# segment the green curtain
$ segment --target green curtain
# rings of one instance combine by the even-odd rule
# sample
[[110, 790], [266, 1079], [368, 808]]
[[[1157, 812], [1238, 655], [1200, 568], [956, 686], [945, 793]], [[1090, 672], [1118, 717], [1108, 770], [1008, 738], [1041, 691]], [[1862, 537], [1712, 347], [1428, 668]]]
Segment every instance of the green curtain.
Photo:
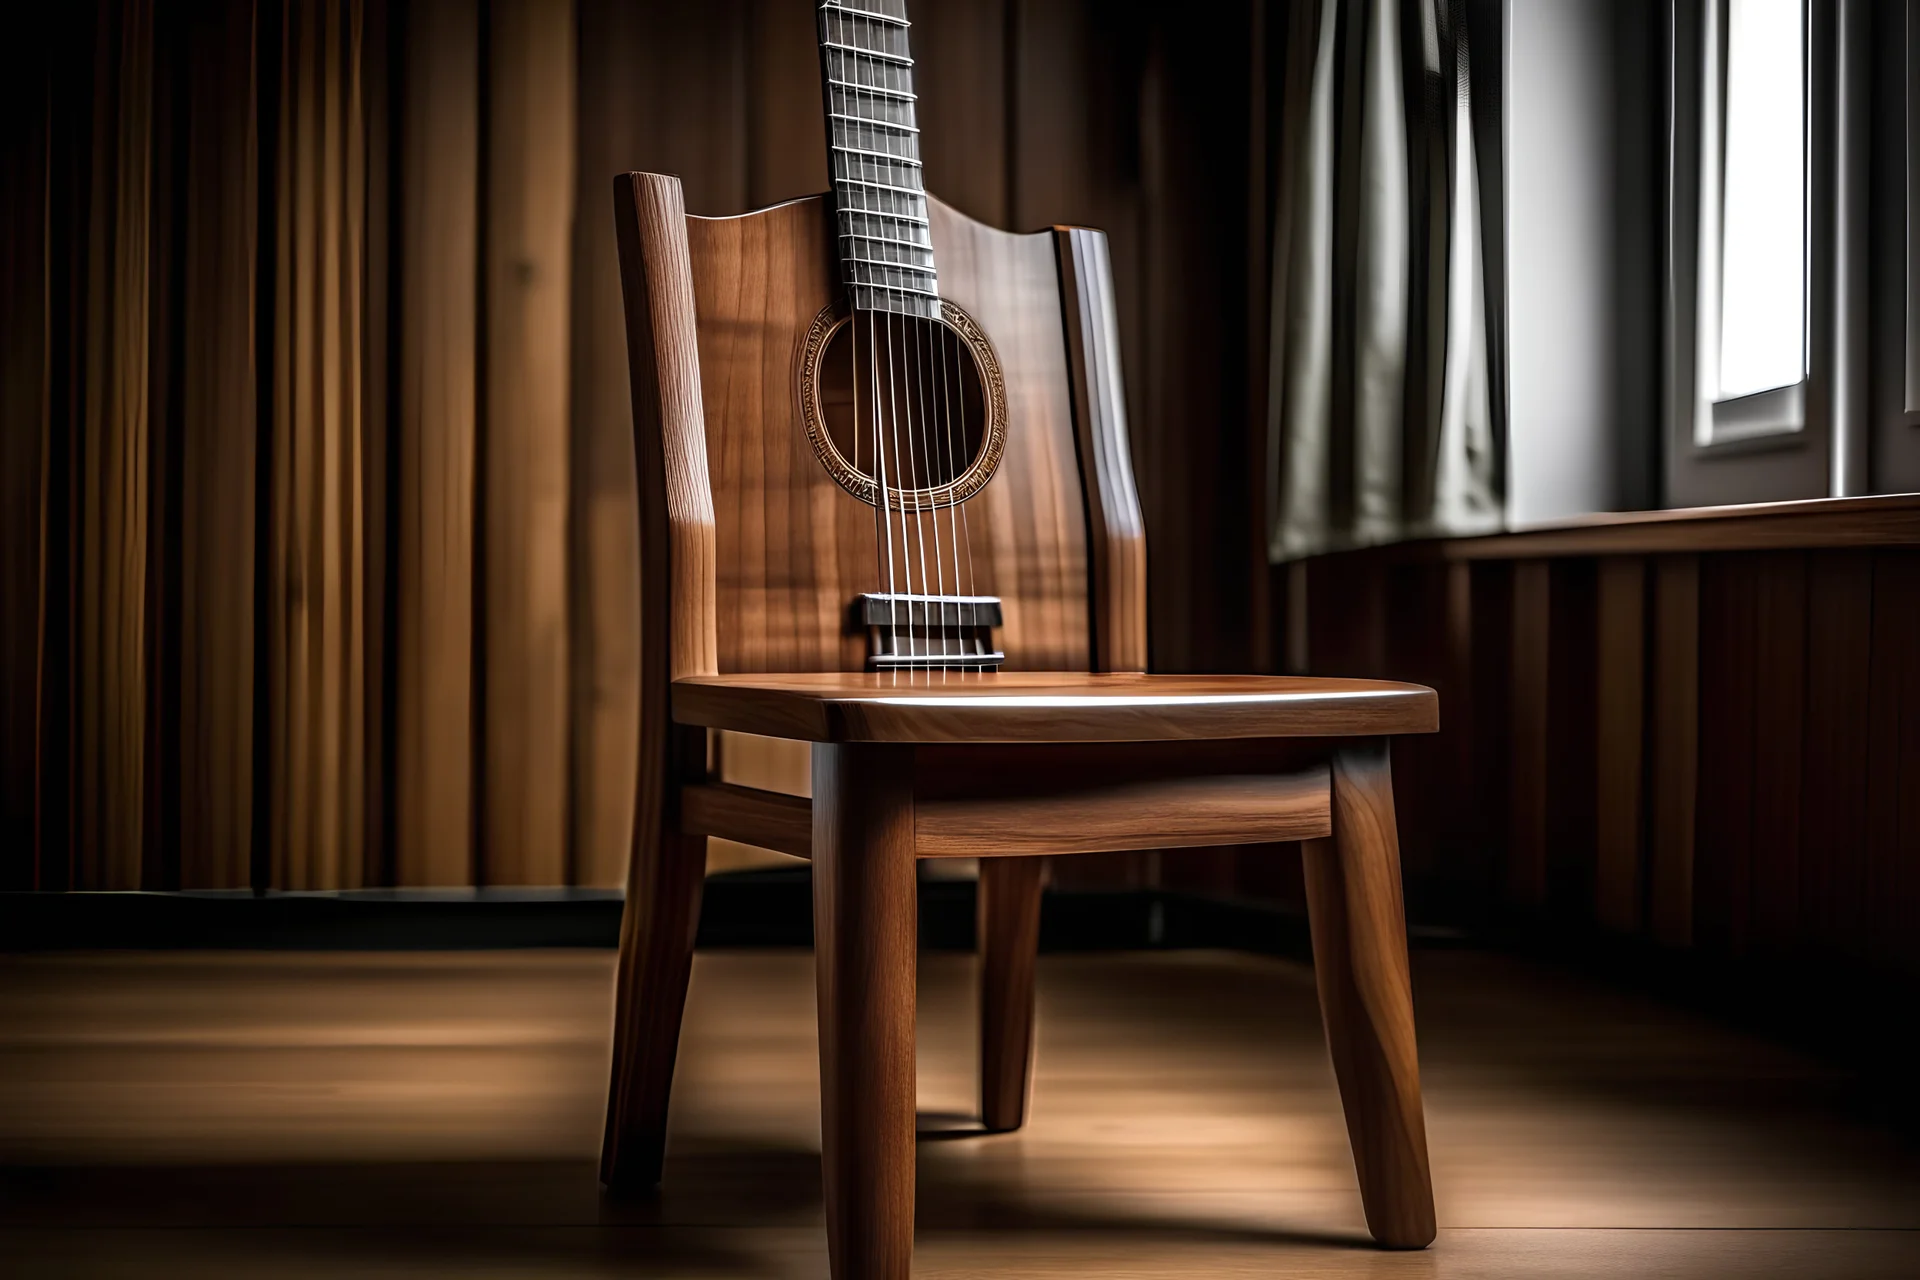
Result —
[[[1498, 156], [1475, 135], [1497, 137], [1497, 25], [1461, 0], [1316, 0], [1293, 8], [1287, 38], [1273, 263], [1269, 425], [1271, 449], [1269, 555], [1275, 561], [1420, 536], [1484, 532], [1501, 526], [1504, 512], [1504, 394], [1498, 355]], [[1489, 47], [1470, 50], [1469, 26]]]

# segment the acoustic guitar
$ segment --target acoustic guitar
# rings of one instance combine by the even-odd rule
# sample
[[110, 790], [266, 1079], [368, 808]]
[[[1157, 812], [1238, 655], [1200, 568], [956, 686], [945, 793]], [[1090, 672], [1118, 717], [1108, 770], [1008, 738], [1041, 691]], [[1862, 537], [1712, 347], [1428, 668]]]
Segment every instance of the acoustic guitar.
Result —
[[[699, 378], [708, 438], [718, 575], [717, 664], [721, 671], [1145, 670], [1145, 552], [1120, 399], [1105, 237], [1084, 228], [1014, 236], [975, 222], [926, 194], [904, 0], [824, 0], [817, 13], [832, 191], [735, 218], [687, 218], [686, 229], [699, 316]], [[1106, 394], [1076, 422], [1069, 363], [1084, 360], [1105, 370]], [[1108, 607], [1089, 634], [1089, 568]], [[1083, 495], [1083, 466], [1099, 501], [1091, 512]]]

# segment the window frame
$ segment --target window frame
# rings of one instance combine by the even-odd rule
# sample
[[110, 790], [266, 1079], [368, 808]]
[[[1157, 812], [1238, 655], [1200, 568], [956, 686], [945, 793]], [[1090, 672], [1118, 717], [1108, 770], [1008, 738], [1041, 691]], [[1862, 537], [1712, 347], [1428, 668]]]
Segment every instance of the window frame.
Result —
[[1873, 264], [1887, 264], [1870, 277], [1872, 389], [1870, 458], [1871, 478], [1875, 492], [1920, 492], [1920, 0], [1884, 0], [1875, 9], [1870, 45], [1873, 62], [1870, 212]]

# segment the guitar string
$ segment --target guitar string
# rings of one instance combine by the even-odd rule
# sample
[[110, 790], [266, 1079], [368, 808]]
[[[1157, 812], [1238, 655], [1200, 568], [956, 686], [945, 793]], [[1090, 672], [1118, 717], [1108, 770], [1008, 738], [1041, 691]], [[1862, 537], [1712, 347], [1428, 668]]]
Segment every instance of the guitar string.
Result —
[[[885, 460], [885, 432], [881, 432], [881, 400], [879, 396], [879, 363], [874, 335], [874, 311], [868, 306], [868, 349], [874, 381], [874, 455], [879, 463], [877, 515], [883, 527], [887, 549], [887, 615], [891, 624], [891, 653], [900, 654], [900, 588], [895, 573], [895, 550], [893, 546], [893, 488], [899, 484], [900, 454], [897, 440], [891, 466]], [[900, 513], [900, 568], [906, 577], [907, 613], [908, 643], [912, 643], [912, 552], [906, 543], [906, 511]], [[881, 321], [878, 338], [887, 344], [887, 371], [889, 375], [889, 402], [893, 396], [893, 346], [889, 331]], [[864, 115], [860, 105], [860, 72], [857, 65], [851, 65], [851, 82], [854, 87], [854, 109]], [[852, 157], [843, 152], [840, 159], [848, 177], [852, 177]], [[865, 212], [869, 196], [861, 194], [860, 211]], [[854, 302], [860, 300], [860, 290], [853, 288]], [[842, 57], [840, 62], [847, 66], [853, 59]], [[858, 439], [858, 421], [853, 432]]]
[[[897, 657], [901, 632], [901, 594], [896, 576], [890, 490], [898, 481], [900, 456], [896, 434], [893, 467], [887, 467], [885, 453], [887, 432], [883, 431], [873, 307], [868, 306], [869, 354], [872, 366], [877, 497], [876, 513], [883, 527], [887, 554], [888, 613], [891, 624], [891, 653]], [[901, 512], [902, 536], [899, 552], [900, 568], [906, 579], [908, 647], [911, 654], [912, 555], [907, 540], [906, 512]], [[861, 98], [865, 89], [859, 65], [843, 54], [840, 60], [848, 75], [847, 86], [853, 93], [855, 110], [864, 117]], [[883, 318], [878, 337], [887, 343], [889, 370], [889, 404], [893, 401], [891, 331]], [[850, 273], [857, 283], [850, 290], [856, 324], [862, 298], [856, 270]], [[843, 150], [840, 159], [847, 178], [853, 178], [853, 158]], [[831, 19], [842, 24], [839, 42], [845, 44], [844, 16], [835, 13]], [[863, 192], [857, 212], [868, 213], [869, 197]], [[897, 421], [897, 411], [887, 415], [890, 426]], [[869, 285], [867, 301], [872, 302], [872, 289]], [[854, 431], [858, 438], [857, 416]], [[844, 250], [851, 255], [851, 245]]]
[[[918, 375], [921, 330], [920, 301], [902, 292], [900, 322], [901, 376], [905, 415], [906, 454], [898, 472], [904, 477], [913, 469], [912, 504], [903, 499], [903, 510], [911, 510], [921, 572], [921, 626], [916, 629], [913, 603], [908, 607], [910, 635], [917, 631], [924, 637], [925, 656], [931, 657], [936, 634], [945, 652], [944, 611], [937, 624], [931, 614], [941, 608], [936, 597], [944, 593], [944, 574], [938, 592], [927, 564], [927, 540], [931, 523], [934, 542], [933, 565], [940, 567], [937, 515], [930, 520], [924, 506], [930, 471], [926, 439], [924, 385]], [[884, 131], [884, 153], [890, 162], [908, 160], [909, 137], [890, 129]], [[894, 262], [909, 268], [898, 246], [889, 243], [881, 256], [882, 262]], [[877, 180], [898, 179], [903, 185], [912, 180], [891, 172], [883, 172], [877, 157], [870, 166]], [[916, 417], [919, 429], [917, 468], [915, 454]], [[884, 79], [886, 68], [875, 68]]]
[[[875, 542], [876, 557], [884, 562], [880, 566], [887, 582], [889, 598], [893, 595], [894, 575], [891, 524], [884, 514], [886, 501], [884, 486], [886, 471], [875, 417], [874, 443], [875, 447], [875, 469], [879, 476], [881, 492], [874, 506], [877, 527]], [[859, 326], [861, 313], [857, 309], [850, 314], [849, 327], [852, 350], [852, 366], [849, 380], [853, 389], [855, 451], [858, 457], [861, 421], [859, 389], [862, 371], [859, 356]], [[869, 396], [870, 418], [877, 414], [878, 399], [877, 394]], [[871, 326], [869, 326], [869, 355], [871, 364]]]
[[[933, 464], [936, 452], [945, 452], [945, 483], [955, 483], [955, 459], [972, 460], [967, 454], [964, 345], [947, 337], [947, 325], [938, 300], [933, 301], [934, 317], [920, 316], [917, 309], [926, 305], [907, 288], [861, 281], [854, 290], [857, 299], [861, 288], [883, 296], [880, 338], [887, 348], [888, 386], [884, 432], [878, 390], [878, 354], [870, 327], [868, 350], [873, 363], [875, 455], [881, 493], [875, 514], [886, 529], [890, 607], [897, 643], [900, 596], [894, 574], [889, 490], [898, 486], [901, 513], [900, 568], [906, 583], [908, 657], [917, 657], [914, 622], [913, 561], [920, 560], [922, 617], [938, 608], [938, 638], [943, 656], [952, 656], [955, 643], [965, 652], [964, 628], [951, 635], [942, 597], [946, 596], [946, 557], [938, 527], [938, 513], [921, 509], [935, 490]], [[975, 591], [969, 512], [951, 510], [964, 504], [948, 501], [949, 542], [954, 560], [954, 595], [962, 594], [962, 547], [965, 554], [965, 596], [972, 597]], [[839, 60], [851, 76], [843, 88], [853, 94], [857, 111], [869, 96], [877, 115], [858, 110], [859, 120], [895, 127], [877, 93], [886, 86], [866, 83], [858, 62], [846, 54], [860, 51], [847, 48]], [[854, 185], [884, 187], [877, 157], [855, 157], [843, 148], [839, 157]], [[878, 196], [862, 190], [858, 213], [894, 219]], [[911, 137], [885, 132], [885, 159], [912, 161], [896, 147], [912, 145]], [[895, 245], [889, 257], [863, 260], [871, 268], [895, 264], [908, 269], [918, 268]], [[857, 314], [854, 341], [856, 469], [859, 443]], [[848, 47], [845, 11], [830, 15], [838, 29], [834, 43]], [[928, 524], [932, 525], [937, 589], [926, 563]], [[897, 353], [892, 321], [896, 293], [901, 317]], [[953, 346], [953, 379], [949, 384], [945, 347]], [[858, 281], [859, 252], [850, 246], [846, 252], [857, 265], [851, 275]], [[893, 443], [893, 466], [885, 465], [886, 437]], [[914, 465], [916, 419], [920, 433], [918, 467]], [[928, 393], [930, 378], [941, 394], [937, 404]], [[939, 434], [938, 450], [927, 433]], [[874, 173], [874, 183], [864, 181], [868, 169]], [[874, 67], [882, 75], [892, 68]], [[906, 401], [903, 421], [901, 398]], [[853, 174], [857, 163], [862, 176]]]
[[[946, 560], [941, 545], [939, 524], [943, 514], [936, 502], [938, 489], [948, 478], [937, 444], [940, 422], [939, 406], [927, 392], [927, 372], [936, 353], [940, 336], [939, 303], [936, 299], [930, 307], [935, 315], [924, 320], [920, 330], [923, 341], [917, 368], [925, 401], [923, 450], [927, 456], [929, 514], [934, 530], [935, 551], [942, 601], [940, 605], [941, 651], [943, 658], [951, 657], [954, 637], [949, 627], [946, 576]], [[960, 605], [954, 603], [956, 623]], [[958, 596], [958, 584], [956, 580], [952, 593]]]
[[912, 356], [915, 384], [920, 406], [920, 448], [921, 468], [918, 488], [922, 496], [915, 505], [919, 508], [922, 524], [923, 551], [928, 525], [932, 531], [934, 575], [927, 583], [931, 591], [937, 584], [936, 599], [927, 608], [937, 611], [937, 634], [941, 657], [949, 656], [949, 639], [944, 598], [947, 594], [943, 555], [940, 540], [939, 511], [929, 505], [934, 488], [931, 441], [928, 423], [929, 400], [926, 389], [924, 350], [932, 323], [924, 317], [915, 317], [912, 329]]
[[[896, 359], [894, 337], [894, 314], [890, 305], [884, 313], [887, 351], [888, 393], [890, 428], [890, 441], [894, 453], [896, 482], [904, 480], [904, 467], [907, 456], [901, 448]], [[907, 492], [903, 483], [900, 492], [900, 503], [903, 562], [907, 601], [906, 655], [910, 661], [918, 656], [913, 624], [913, 544], [907, 509]]]
[[[905, 435], [904, 448], [896, 435], [895, 444], [895, 475], [900, 486], [903, 544], [907, 566], [907, 634], [909, 659], [930, 655], [919, 654], [921, 627], [916, 627], [915, 610], [917, 603], [923, 618], [931, 603], [923, 598], [932, 595], [926, 560], [926, 526], [917, 495], [919, 477], [908, 483], [913, 467], [914, 391], [911, 366], [911, 300], [890, 284], [883, 286], [888, 294], [901, 293], [898, 327], [899, 358], [903, 365], [898, 371], [898, 393], [892, 389], [896, 372], [893, 298], [887, 298], [887, 321], [890, 400], [895, 429]], [[861, 171], [871, 171], [876, 181], [882, 180], [878, 160], [861, 157]], [[919, 559], [921, 601], [915, 601], [912, 579], [913, 559]], [[897, 157], [895, 137], [885, 137], [886, 156]], [[884, 259], [871, 263], [883, 280], [887, 277]], [[905, 404], [905, 419], [902, 423], [901, 402]], [[884, 75], [884, 69], [875, 68], [876, 74]]]
[[[929, 331], [931, 341], [929, 377], [939, 401], [935, 413], [943, 462], [943, 482], [948, 486], [954, 486], [960, 477], [951, 443], [951, 407], [944, 394], [944, 353], [950, 338], [944, 317], [944, 301], [935, 306], [936, 317]], [[947, 514], [949, 529], [949, 543], [953, 574], [953, 593], [957, 598], [963, 595], [959, 571], [959, 531], [956, 508], [958, 501], [954, 488], [948, 487]], [[969, 630], [965, 605], [956, 603], [954, 617], [954, 653], [964, 658]]]
[[[966, 457], [970, 467], [974, 459], [969, 455], [966, 431], [966, 396], [965, 361], [971, 359], [970, 350], [964, 341], [954, 341], [954, 388], [959, 411], [957, 424], [950, 413], [949, 429], [958, 431], [956, 447], [961, 456]], [[956, 503], [962, 523], [963, 542], [966, 552], [966, 595], [977, 596], [970, 531], [970, 516], [964, 503]], [[983, 429], [982, 448], [987, 447], [986, 433], [992, 428], [987, 416], [992, 409], [984, 384], [980, 388], [980, 408]]]
[[[939, 373], [938, 377], [945, 419], [941, 437], [944, 448], [946, 473], [951, 483], [957, 484], [959, 476], [955, 461], [956, 456], [964, 458], [964, 448], [955, 450], [953, 435], [955, 419], [952, 387], [947, 376], [946, 348], [954, 341], [943, 318], [938, 334], [940, 343], [938, 353]], [[947, 507], [953, 547], [955, 594], [971, 597], [971, 590], [962, 591], [960, 563], [960, 509], [962, 505], [957, 493]], [[966, 655], [969, 629], [965, 624], [958, 627], [960, 654]]]

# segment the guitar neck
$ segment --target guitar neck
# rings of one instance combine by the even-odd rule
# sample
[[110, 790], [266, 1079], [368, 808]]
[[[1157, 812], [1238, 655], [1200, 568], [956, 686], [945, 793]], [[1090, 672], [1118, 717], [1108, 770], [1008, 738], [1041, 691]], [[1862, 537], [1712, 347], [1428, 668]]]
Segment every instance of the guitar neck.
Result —
[[905, 0], [820, 0], [818, 23], [839, 256], [851, 306], [856, 309], [937, 318], [940, 306], [923, 181]]

